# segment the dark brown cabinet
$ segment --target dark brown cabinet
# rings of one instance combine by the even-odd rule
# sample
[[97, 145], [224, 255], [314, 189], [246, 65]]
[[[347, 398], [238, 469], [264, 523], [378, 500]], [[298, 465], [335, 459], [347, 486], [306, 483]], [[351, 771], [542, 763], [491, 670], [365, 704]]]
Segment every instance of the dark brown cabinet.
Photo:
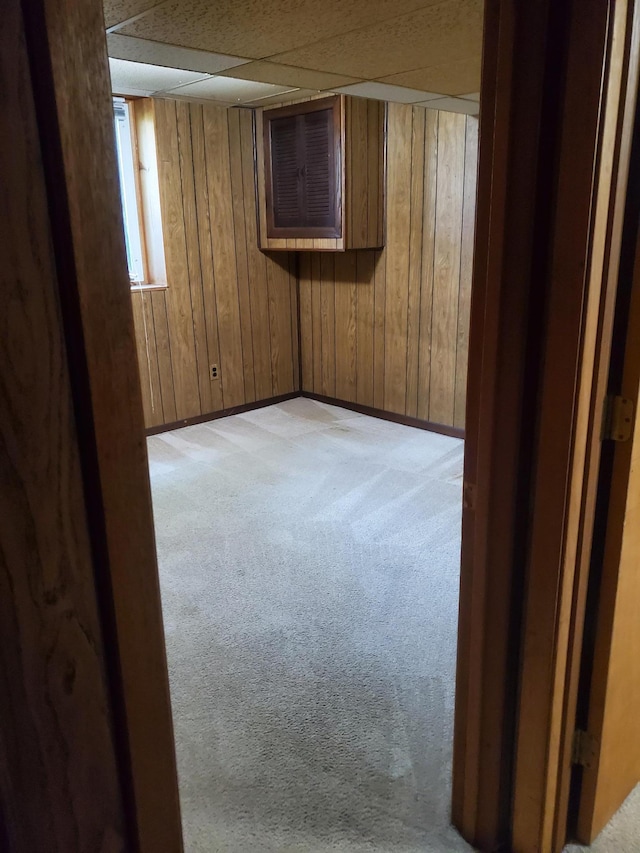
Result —
[[329, 104], [325, 100], [264, 112], [264, 135], [267, 208], [267, 236], [272, 237], [339, 237], [341, 233], [340, 185], [341, 181], [340, 119], [340, 102], [336, 96]]
[[337, 95], [257, 112], [257, 143], [258, 186], [260, 201], [260, 247], [266, 249], [286, 249], [342, 251], [349, 248], [377, 248], [383, 246], [384, 216], [384, 160], [385, 104]]

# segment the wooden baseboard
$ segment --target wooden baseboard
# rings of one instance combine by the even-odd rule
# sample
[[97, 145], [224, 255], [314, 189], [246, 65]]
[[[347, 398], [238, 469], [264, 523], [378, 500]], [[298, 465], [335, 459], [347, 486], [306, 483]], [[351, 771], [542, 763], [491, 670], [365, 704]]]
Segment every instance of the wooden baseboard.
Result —
[[464, 430], [456, 427], [440, 424], [355, 403], [306, 391], [296, 391], [289, 393], [197, 416], [170, 423], [147, 428], [145, 435], [149, 436], [234, 415], [261, 408], [299, 397], [304, 397], [351, 410], [366, 415], [461, 439], [464, 439]]
[[148, 428], [145, 431], [147, 436], [151, 436], [157, 434], [189, 426], [207, 422], [217, 419], [246, 412], [275, 404], [301, 396], [300, 391], [294, 391], [289, 393], [209, 413], [169, 423]]
[[301, 391], [300, 396], [348, 409], [359, 413], [437, 433], [457, 438], [463, 439], [465, 434], [463, 429], [451, 426], [434, 423], [420, 419], [375, 408], [306, 391]]

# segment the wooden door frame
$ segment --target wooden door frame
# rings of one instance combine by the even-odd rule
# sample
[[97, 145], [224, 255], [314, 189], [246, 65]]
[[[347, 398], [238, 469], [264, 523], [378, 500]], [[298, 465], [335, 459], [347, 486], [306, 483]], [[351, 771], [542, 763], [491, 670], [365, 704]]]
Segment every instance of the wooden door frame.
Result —
[[635, 68], [626, 88], [631, 41], [629, 21], [635, 4], [589, 2], [518, 4], [488, 0], [486, 7], [480, 134], [479, 183], [469, 363], [459, 640], [454, 751], [453, 820], [466, 839], [485, 850], [507, 847], [516, 851], [560, 851], [565, 839], [571, 745], [585, 575], [574, 566], [585, 566], [593, 512], [593, 466], [596, 461], [607, 329], [611, 315], [629, 151], [630, 123], [637, 84]]
[[[604, 46], [605, 68], [594, 153], [594, 177], [585, 231], [576, 234], [576, 207], [580, 207], [577, 187], [557, 207], [558, 230], [553, 241], [552, 290], [546, 348], [546, 369], [541, 397], [535, 490], [532, 499], [533, 521], [529, 546], [523, 629], [512, 842], [516, 851], [561, 850], [565, 845], [581, 651], [595, 512], [602, 431], [630, 158], [638, 84], [638, 3], [618, 1], [609, 5], [609, 25], [585, 4], [579, 8], [581, 18], [569, 54], [571, 85], [566, 94], [567, 118], [562, 141], [562, 172], [574, 165], [576, 147], [584, 135], [586, 90], [584, 52], [588, 43]], [[577, 250], [587, 234], [583, 268], [571, 267], [569, 234]], [[592, 79], [594, 97], [598, 81]]]
[[[513, 817], [514, 850], [538, 850], [561, 835], [553, 755], [566, 753], [566, 736], [557, 747], [558, 702], [566, 641], [566, 610], [576, 597], [557, 593], [570, 589], [565, 528], [572, 482], [579, 389], [587, 287], [584, 265], [592, 246], [594, 175], [601, 136], [600, 91], [591, 70], [606, 53], [608, 29], [599, 0], [561, 4], [486, 0], [476, 248], [472, 310], [454, 762], [453, 819], [466, 837], [485, 850], [510, 843]], [[73, 383], [88, 513], [96, 561], [96, 583], [109, 651], [112, 704], [121, 737], [124, 791], [141, 853], [179, 853], [182, 847], [171, 716], [136, 351], [122, 238], [110, 108], [110, 90], [101, 0], [82, 0], [69, 12], [62, 0], [23, 0], [39, 124], [42, 139], [67, 344], [74, 367]], [[533, 684], [541, 685], [544, 707], [530, 715], [528, 703], [516, 704], [519, 687], [525, 697]], [[546, 762], [532, 770], [523, 759], [530, 737], [542, 747]], [[561, 441], [550, 454], [546, 436], [561, 411]], [[544, 372], [553, 353], [567, 355], [566, 370]], [[548, 603], [555, 618], [544, 624], [542, 645], [536, 613]], [[560, 520], [544, 511], [549, 493], [560, 508]], [[568, 318], [579, 334], [564, 337], [559, 317]], [[521, 805], [531, 795], [534, 817], [524, 819]], [[539, 548], [551, 531], [553, 552]], [[518, 733], [518, 752], [514, 775], [514, 736]]]
[[[574, 799], [578, 804], [577, 814], [573, 815], [577, 841], [590, 845], [611, 817], [612, 806], [621, 804], [618, 799], [596, 812], [601, 781], [597, 778], [603, 759], [612, 768], [602, 736], [608, 712], [611, 664], [616, 658], [614, 635], [620, 594], [619, 587], [626, 535], [630, 533], [627, 513], [633, 459], [638, 450], [638, 395], [640, 379], [640, 208], [637, 195], [639, 171], [637, 162], [632, 165], [634, 194], [627, 206], [618, 298], [615, 309], [614, 334], [607, 388], [609, 393], [631, 399], [634, 403], [631, 434], [626, 441], [611, 443], [603, 450], [598, 481], [598, 501], [599, 521], [594, 536], [586, 614], [590, 626], [585, 632], [585, 642], [580, 674], [579, 726], [595, 740], [593, 760], [584, 767], [577, 768]], [[619, 728], [625, 747], [629, 743], [629, 755], [636, 756], [627, 728]], [[633, 149], [635, 156], [639, 153], [640, 127], [636, 113]], [[616, 782], [630, 777], [621, 773]], [[621, 771], [616, 762], [616, 773]]]
[[[68, 351], [87, 515], [94, 560], [94, 582], [100, 606], [114, 727], [116, 731], [121, 774], [120, 783], [131, 835], [130, 844], [141, 853], [179, 853], [183, 850], [175, 752], [141, 394], [129, 283], [122, 227], [111, 101], [111, 88], [101, 0], [80, 0], [71, 4], [62, 0], [22, 0], [21, 4], [43, 160], [66, 347]], [[81, 730], [77, 737], [90, 737], [92, 732]]]

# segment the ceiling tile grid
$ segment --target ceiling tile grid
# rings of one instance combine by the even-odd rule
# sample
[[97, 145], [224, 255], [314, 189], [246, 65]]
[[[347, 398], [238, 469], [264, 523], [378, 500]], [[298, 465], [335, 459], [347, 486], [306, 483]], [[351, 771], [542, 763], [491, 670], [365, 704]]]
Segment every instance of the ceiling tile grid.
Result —
[[209, 74], [214, 74], [250, 63], [246, 59], [204, 51], [180, 47], [122, 35], [118, 33], [107, 34], [107, 45], [109, 57], [125, 60], [201, 72]]
[[225, 72], [225, 76], [235, 77], [278, 84], [310, 88], [318, 91], [326, 90], [359, 82], [358, 79], [343, 75], [338, 75], [324, 71], [318, 71], [292, 66], [283, 65], [266, 61], [255, 61], [248, 64], [233, 68]]
[[200, 98], [209, 98], [221, 101], [240, 104], [263, 97], [279, 95], [292, 91], [293, 87], [283, 87], [268, 83], [257, 82], [219, 76], [213, 76], [185, 85], [166, 90], [169, 95], [178, 88], [180, 96], [191, 95]]
[[422, 106], [428, 109], [440, 110], [442, 111], [460, 113], [470, 115], [477, 115], [479, 111], [479, 104], [476, 102], [459, 98], [448, 97], [450, 98], [440, 98], [416, 104], [418, 106]]
[[140, 18], [117, 28], [120, 33], [178, 45], [257, 59], [263, 59], [285, 51], [296, 49], [315, 41], [337, 37], [344, 33], [374, 25], [429, 5], [438, 5], [441, 0], [326, 0], [321, 5], [315, 0], [194, 0], [168, 0], [150, 9]]
[[206, 77], [202, 73], [185, 70], [132, 62], [111, 58], [109, 62], [113, 90], [128, 94], [124, 89], [135, 89], [151, 93], [159, 92], [201, 80]]
[[112, 61], [113, 88], [121, 94], [167, 94], [173, 97], [213, 100], [217, 103], [239, 105], [277, 102], [320, 92], [342, 92], [353, 95], [473, 114], [478, 111], [482, 32], [482, 0], [336, 0], [325, 0], [321, 10], [313, 0], [118, 0], [105, 0], [108, 51]]
[[390, 85], [373, 81], [372, 81], [336, 88], [336, 92], [347, 94], [355, 96], [399, 103], [415, 103], [428, 100], [432, 98], [440, 98], [441, 95], [428, 92]]

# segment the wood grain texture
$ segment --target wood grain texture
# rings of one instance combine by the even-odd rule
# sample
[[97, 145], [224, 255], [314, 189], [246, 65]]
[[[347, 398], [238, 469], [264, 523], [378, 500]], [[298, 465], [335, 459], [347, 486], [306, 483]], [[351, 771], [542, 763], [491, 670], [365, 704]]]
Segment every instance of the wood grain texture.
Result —
[[[384, 174], [384, 129], [385, 103], [340, 95], [340, 132], [342, 160], [341, 178], [342, 218], [342, 236], [337, 238], [317, 237], [267, 237], [266, 174], [264, 156], [263, 123], [263, 110], [256, 109], [256, 147], [260, 234], [260, 247], [270, 251], [344, 251], [349, 249], [381, 247], [384, 241], [384, 202], [383, 185], [380, 179]], [[287, 110], [297, 104], [321, 99], [327, 95], [287, 102]], [[270, 110], [278, 107], [270, 106]]]
[[464, 180], [465, 135], [464, 130], [466, 122], [460, 122], [455, 114], [442, 112], [439, 118], [439, 138], [436, 197], [433, 298], [432, 313], [430, 402], [429, 407], [429, 420], [439, 423], [454, 423], [456, 363], [456, 341], [458, 334], [458, 308]]
[[640, 621], [637, 616], [640, 597], [640, 407], [640, 314], [639, 261], [636, 268], [621, 394], [636, 402], [632, 439], [615, 447], [596, 637], [588, 726], [599, 744], [598, 759], [591, 768], [585, 769], [578, 833], [583, 843], [591, 843], [618, 809], [626, 797], [640, 781], [640, 739], [637, 735], [637, 722], [640, 712]]
[[[306, 253], [301, 256], [300, 290], [303, 390], [449, 426], [463, 427], [474, 229], [478, 123], [476, 118], [393, 104], [388, 109], [387, 237], [384, 251], [362, 250], [335, 256], [335, 265]], [[373, 116], [384, 123], [385, 112], [377, 110]], [[335, 394], [325, 389], [335, 384]]]
[[[148, 360], [141, 366], [147, 427], [159, 425], [157, 413], [149, 410], [150, 376], [157, 375], [161, 390], [163, 423], [170, 423], [290, 392], [299, 389], [296, 268], [288, 253], [271, 258], [258, 250], [254, 165], [253, 110], [233, 110], [155, 99], [148, 102], [153, 106], [160, 177], [161, 203], [168, 287], [164, 292], [152, 293], [154, 336], [145, 331], [139, 309], [134, 316], [139, 354]], [[220, 380], [210, 380], [211, 364], [217, 364]]]
[[178, 130], [177, 101], [159, 100], [155, 105], [156, 138], [161, 141], [158, 151], [160, 197], [167, 276], [172, 285], [166, 292], [168, 324], [177, 418], [187, 417], [189, 413], [200, 408], [200, 396], [197, 372], [192, 369], [197, 362], [189, 274]]
[[460, 264], [460, 283], [458, 309], [454, 410], [454, 425], [463, 427], [465, 420], [468, 358], [468, 343], [470, 320], [472, 269], [473, 265], [473, 247], [475, 231], [475, 212], [477, 177], [478, 119], [469, 118], [466, 123], [464, 185], [463, 213]]
[[[536, 486], [532, 496], [523, 646], [515, 781], [517, 786], [513, 815], [514, 845], [523, 850], [560, 849], [565, 838], [556, 836], [555, 824], [565, 821], [558, 805], [562, 798], [557, 782], [570, 757], [562, 742], [571, 739], [576, 717], [567, 716], [567, 666], [572, 654], [570, 628], [576, 612], [580, 573], [576, 573], [576, 555], [582, 546], [590, 547], [583, 538], [586, 517], [583, 502], [590, 463], [585, 455], [591, 430], [597, 442], [601, 434], [601, 408], [592, 411], [600, 359], [606, 351], [599, 352], [598, 335], [593, 335], [592, 305], [596, 306], [597, 326], [603, 322], [600, 312], [611, 284], [609, 264], [616, 265], [620, 250], [610, 242], [618, 229], [612, 228], [617, 206], [623, 207], [626, 191], [624, 181], [615, 200], [624, 100], [626, 53], [629, 43], [628, 12], [633, 4], [617, 3], [613, 17], [595, 0], [577, 6], [568, 48], [566, 89], [563, 94], [564, 122], [558, 156], [558, 182], [553, 201], [554, 240], [550, 249], [550, 289], [541, 394], [537, 406]], [[585, 257], [591, 275], [585, 277]]]
[[[38, 49], [31, 52], [41, 137], [47, 141], [43, 154], [49, 182], [49, 200], [65, 322], [65, 336], [73, 369], [73, 387], [84, 478], [84, 496], [93, 544], [94, 570], [92, 581], [98, 585], [112, 695], [110, 702], [117, 711], [123, 776], [122, 787], [135, 835], [126, 846], [145, 853], [161, 849], [170, 853], [181, 853], [182, 843], [173, 732], [158, 577], [141, 395], [121, 217], [109, 75], [101, 4], [93, 1], [74, 5], [72, 15], [63, 0], [46, 0], [23, 6], [32, 39], [38, 40]], [[91, 754], [95, 734], [79, 713], [73, 725], [75, 743]], [[93, 788], [101, 767], [97, 761], [86, 775], [71, 769], [68, 781], [76, 791]], [[114, 849], [111, 841], [96, 847]], [[73, 671], [70, 667], [68, 685], [73, 685]], [[78, 849], [74, 840], [65, 849]]]
[[110, 701], [98, 609], [69, 366], [58, 295], [58, 282], [26, 43], [19, 2], [11, 2], [4, 8], [0, 42], [0, 79], [3, 96], [3, 121], [0, 130], [0, 170], [2, 174], [0, 250], [3, 259], [0, 282], [3, 307], [0, 317], [0, 619], [0, 812], [3, 816], [0, 838], [12, 853], [56, 853], [79, 850], [123, 851], [128, 847], [110, 710]]

